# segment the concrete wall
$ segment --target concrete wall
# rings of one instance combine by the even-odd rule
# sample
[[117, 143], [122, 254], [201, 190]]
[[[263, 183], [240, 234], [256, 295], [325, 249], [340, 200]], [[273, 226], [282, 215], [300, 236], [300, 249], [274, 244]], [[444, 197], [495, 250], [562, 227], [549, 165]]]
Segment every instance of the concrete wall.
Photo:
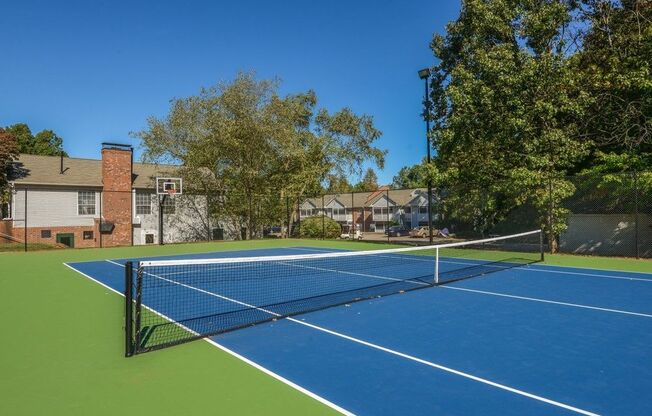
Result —
[[[560, 236], [560, 251], [569, 253], [602, 255], [609, 256], [636, 256], [636, 250], [635, 242], [636, 238], [635, 219], [634, 215], [628, 214], [574, 214], [569, 217], [568, 228]], [[640, 214], [639, 218], [638, 237], [639, 253], [641, 257], [652, 257], [652, 216]]]

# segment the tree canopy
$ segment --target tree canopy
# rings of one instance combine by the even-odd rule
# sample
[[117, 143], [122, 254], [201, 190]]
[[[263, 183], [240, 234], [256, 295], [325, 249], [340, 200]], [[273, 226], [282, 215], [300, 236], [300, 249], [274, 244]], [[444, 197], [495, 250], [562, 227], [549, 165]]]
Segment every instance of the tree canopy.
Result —
[[377, 190], [379, 187], [377, 174], [375, 172], [372, 168], [368, 168], [365, 172], [362, 178], [353, 188], [354, 191], [361, 192], [369, 192]]
[[63, 149], [63, 139], [51, 130], [43, 130], [34, 135], [28, 125], [24, 123], [18, 123], [5, 128], [5, 130], [16, 138], [18, 146], [19, 153], [24, 153], [37, 155], [52, 156], [67, 155]]
[[0, 128], [0, 202], [4, 202], [4, 197], [7, 190], [9, 170], [13, 161], [14, 161], [18, 154], [18, 146], [16, 138], [10, 133], [7, 130]]
[[427, 164], [425, 159], [419, 164], [409, 166], [405, 166], [400, 169], [397, 174], [393, 177], [392, 186], [397, 189], [408, 188], [415, 188], [427, 186], [428, 179]]
[[221, 83], [201, 90], [198, 95], [173, 100], [167, 118], [149, 118], [147, 129], [136, 134], [142, 139], [145, 159], [156, 162], [169, 161], [182, 164], [190, 191], [214, 195], [220, 192], [228, 195], [220, 201], [219, 213], [235, 221], [235, 226], [246, 228], [250, 236], [271, 220], [265, 216], [281, 217], [286, 198], [297, 199], [304, 195], [318, 193], [327, 180], [361, 172], [359, 166], [368, 161], [382, 168], [386, 152], [374, 146], [381, 133], [374, 125], [372, 116], [358, 115], [346, 107], [333, 113], [317, 106], [317, 95], [312, 91], [281, 96], [278, 92], [279, 82], [275, 80], [259, 80], [251, 73], [241, 73], [231, 82]]
[[[625, 0], [617, 3], [609, 1], [587, 0], [586, 5], [585, 18], [590, 27], [584, 39], [584, 46], [576, 58], [576, 67], [582, 81], [583, 87], [591, 98], [585, 120], [584, 133], [602, 152], [638, 154], [652, 153], [652, 2], [640, 0]], [[596, 158], [592, 162], [600, 164], [600, 158]]]
[[[650, 152], [652, 85], [650, 62], [652, 54], [652, 9], [650, 1], [636, 0], [533, 1], [529, 0], [464, 0], [458, 19], [448, 24], [445, 35], [434, 35], [430, 45], [437, 63], [432, 69], [431, 105], [426, 114], [434, 124], [431, 136], [435, 152], [434, 167], [429, 167], [427, 175], [446, 195], [448, 213], [464, 218], [481, 232], [485, 232], [504, 219], [517, 207], [528, 205], [534, 209], [540, 226], [547, 230], [550, 243], [554, 246], [555, 238], [565, 227], [568, 213], [560, 203], [574, 193], [576, 185], [565, 176], [590, 171], [602, 171], [604, 166], [623, 171], [644, 167], [649, 158], [639, 156]], [[394, 183], [402, 187], [415, 184], [421, 164], [400, 170]]]

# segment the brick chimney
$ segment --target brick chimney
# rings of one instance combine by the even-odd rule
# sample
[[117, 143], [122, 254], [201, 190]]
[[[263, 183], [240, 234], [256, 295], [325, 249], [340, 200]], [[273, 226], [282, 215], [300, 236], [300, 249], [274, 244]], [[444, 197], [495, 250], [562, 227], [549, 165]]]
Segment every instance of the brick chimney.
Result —
[[104, 224], [102, 236], [103, 246], [132, 245], [132, 176], [133, 154], [131, 146], [111, 143], [102, 143], [102, 181], [103, 185], [102, 202], [102, 220]]

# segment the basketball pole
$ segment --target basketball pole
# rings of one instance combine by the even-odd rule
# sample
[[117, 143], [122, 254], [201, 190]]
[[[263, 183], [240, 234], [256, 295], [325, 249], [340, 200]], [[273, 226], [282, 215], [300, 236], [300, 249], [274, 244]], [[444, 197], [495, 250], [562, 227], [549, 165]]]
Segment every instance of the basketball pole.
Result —
[[159, 245], [164, 245], [164, 241], [163, 237], [164, 231], [164, 214], [163, 209], [165, 202], [166, 199], [168, 195], [166, 194], [161, 195], [163, 196], [159, 196]]

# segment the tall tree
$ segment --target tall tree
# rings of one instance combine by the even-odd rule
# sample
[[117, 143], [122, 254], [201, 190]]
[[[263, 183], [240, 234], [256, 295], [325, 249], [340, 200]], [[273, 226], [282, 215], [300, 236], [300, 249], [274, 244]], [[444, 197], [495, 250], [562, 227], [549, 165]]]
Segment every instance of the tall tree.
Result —
[[0, 128], [0, 202], [5, 202], [5, 198], [9, 183], [8, 182], [9, 171], [11, 168], [11, 163], [14, 161], [18, 154], [18, 146], [16, 138], [11, 133], [4, 129]]
[[433, 70], [431, 118], [434, 122], [433, 141], [437, 154], [435, 160], [450, 193], [464, 196], [465, 205], [460, 208], [467, 217], [482, 217], [483, 221], [474, 221], [483, 233], [505, 217], [511, 209], [528, 201], [537, 206], [541, 224], [548, 232], [551, 249], [555, 249], [555, 237], [565, 227], [564, 212], [559, 206], [559, 201], [572, 192], [572, 185], [564, 180], [564, 174], [586, 155], [588, 146], [579, 139], [577, 120], [581, 118], [584, 97], [576, 85], [569, 61], [571, 25], [574, 1], [512, 0], [465, 0], [459, 18], [448, 25], [446, 36], [434, 36], [431, 46], [438, 63]]
[[341, 174], [328, 174], [326, 181], [326, 192], [331, 193], [344, 193], [351, 192], [354, 188], [349, 182], [346, 176]]
[[18, 144], [19, 152], [30, 154], [50, 156], [57, 156], [61, 154], [67, 155], [63, 150], [63, 139], [51, 130], [42, 130], [34, 136], [28, 125], [24, 123], [19, 123], [6, 127], [6, 130], [16, 138]]
[[[625, 0], [621, 1], [601, 0], [584, 0], [587, 32], [583, 44], [583, 48], [577, 58], [578, 71], [584, 86], [591, 96], [591, 104], [587, 112], [583, 133], [600, 147], [601, 151], [629, 155], [621, 156], [621, 160], [632, 160], [631, 155], [652, 153], [652, 3], [648, 0]], [[598, 163], [602, 160], [598, 156], [593, 162]]]
[[365, 172], [362, 178], [354, 187], [354, 191], [364, 192], [368, 192], [373, 191], [379, 188], [378, 180], [377, 176], [375, 172], [372, 168], [368, 168]]
[[383, 166], [385, 152], [375, 147], [374, 142], [382, 133], [374, 127], [372, 116], [356, 115], [348, 107], [331, 114], [324, 109], [317, 109], [317, 97], [313, 91], [280, 97], [277, 81], [257, 80], [252, 73], [241, 73], [232, 81], [201, 90], [199, 95], [173, 100], [169, 115], [165, 119], [152, 118], [148, 120], [148, 129], [136, 134], [141, 138], [147, 160], [176, 162], [182, 164], [197, 193], [223, 196], [215, 206], [214, 215], [228, 216], [236, 227], [246, 228], [250, 237], [259, 232], [264, 225], [283, 220], [285, 201], [318, 192], [328, 175], [357, 172], [363, 162], [368, 161]]
[[428, 178], [427, 165], [425, 158], [421, 163], [410, 166], [403, 166], [393, 178], [392, 186], [396, 188], [414, 188], [427, 186]]

